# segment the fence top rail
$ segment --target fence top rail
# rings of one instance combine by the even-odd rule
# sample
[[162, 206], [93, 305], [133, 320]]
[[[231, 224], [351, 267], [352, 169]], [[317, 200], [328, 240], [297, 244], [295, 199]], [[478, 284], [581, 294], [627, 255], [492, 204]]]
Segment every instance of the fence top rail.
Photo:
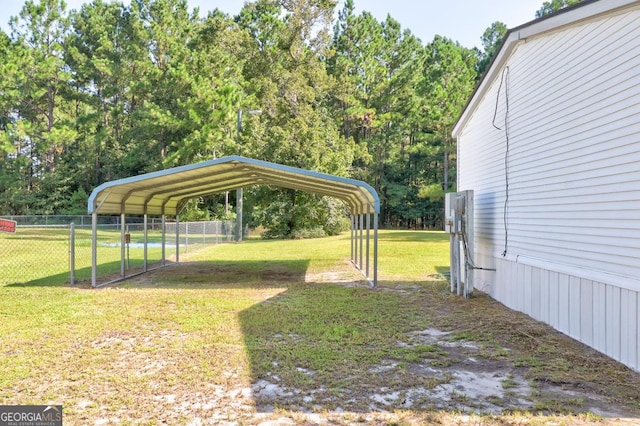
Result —
[[[25, 227], [29, 226], [33, 227], [50, 226], [68, 226], [73, 222], [76, 226], [83, 225], [91, 225], [92, 221], [92, 216], [82, 215], [0, 215], [0, 219], [5, 219], [17, 222], [17, 227]], [[119, 216], [98, 216], [98, 226], [107, 226], [120, 225], [121, 221]], [[144, 218], [137, 216], [127, 216], [125, 224], [135, 225], [144, 225]], [[214, 220], [190, 221], [179, 222], [180, 224], [187, 223], [211, 223], [234, 222], [233, 220], [222, 220], [216, 219]], [[147, 222], [159, 223], [161, 217], [149, 216]], [[176, 223], [174, 219], [164, 221], [166, 223]]]
[[68, 228], [73, 224], [57, 224], [47, 225], [44, 224], [40, 225], [16, 225], [16, 228], [24, 229], [28, 229], [30, 228], [34, 229], [43, 228]]

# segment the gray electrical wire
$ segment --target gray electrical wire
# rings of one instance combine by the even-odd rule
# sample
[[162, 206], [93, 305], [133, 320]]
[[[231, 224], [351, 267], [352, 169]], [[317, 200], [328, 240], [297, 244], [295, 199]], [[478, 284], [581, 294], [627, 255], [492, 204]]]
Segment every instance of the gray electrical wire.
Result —
[[508, 235], [507, 216], [509, 197], [509, 163], [510, 145], [509, 122], [509, 68], [507, 65], [502, 73], [500, 84], [497, 92], [495, 108], [492, 123], [495, 128], [501, 131], [504, 130], [495, 124], [497, 115], [500, 93], [504, 83], [505, 88], [505, 110], [504, 127], [506, 142], [506, 146], [504, 159], [505, 173], [505, 200], [503, 210], [503, 218], [505, 238], [504, 249], [502, 256], [506, 257], [508, 246]]
[[465, 261], [467, 265], [470, 269], [477, 270], [496, 271], [496, 269], [480, 267], [476, 265], [470, 253], [468, 248], [467, 235], [466, 229], [464, 225], [464, 219], [462, 222], [462, 237], [463, 247], [465, 255]]

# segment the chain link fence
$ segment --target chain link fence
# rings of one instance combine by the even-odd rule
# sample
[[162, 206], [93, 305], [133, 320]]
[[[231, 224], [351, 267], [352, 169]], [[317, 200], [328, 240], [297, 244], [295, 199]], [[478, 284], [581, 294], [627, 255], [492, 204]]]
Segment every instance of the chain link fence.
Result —
[[[15, 285], [47, 285], [78, 284], [91, 281], [92, 235], [91, 216], [0, 216], [0, 219], [17, 221], [16, 233], [0, 233], [0, 286]], [[162, 221], [158, 218], [149, 218], [147, 224], [147, 266], [161, 265], [163, 260], [172, 261], [178, 255], [198, 250], [211, 245], [233, 241], [234, 221], [212, 221], [175, 223], [165, 222], [164, 258], [162, 239]], [[106, 216], [98, 218], [97, 247], [97, 276], [100, 281], [105, 281], [121, 272], [121, 260], [122, 254], [120, 217]], [[127, 218], [124, 231], [130, 236], [124, 248], [125, 271], [127, 276], [144, 266], [144, 224], [142, 218]]]

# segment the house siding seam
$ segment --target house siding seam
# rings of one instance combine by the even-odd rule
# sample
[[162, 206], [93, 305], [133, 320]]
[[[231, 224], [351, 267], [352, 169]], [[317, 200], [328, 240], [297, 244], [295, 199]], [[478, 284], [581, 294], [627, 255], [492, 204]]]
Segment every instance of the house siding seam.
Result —
[[[640, 371], [640, 71], [640, 6], [519, 41], [512, 51], [501, 74], [491, 82], [458, 133], [458, 190], [475, 190], [475, 259], [485, 267], [497, 267], [497, 273], [476, 271], [473, 283], [509, 307], [526, 313]], [[518, 259], [548, 260], [551, 265], [527, 264]], [[509, 187], [506, 215], [507, 235], [504, 222], [507, 176]], [[508, 175], [504, 171], [508, 128]], [[508, 235], [506, 257], [502, 255]], [[554, 269], [552, 262], [566, 267]]]

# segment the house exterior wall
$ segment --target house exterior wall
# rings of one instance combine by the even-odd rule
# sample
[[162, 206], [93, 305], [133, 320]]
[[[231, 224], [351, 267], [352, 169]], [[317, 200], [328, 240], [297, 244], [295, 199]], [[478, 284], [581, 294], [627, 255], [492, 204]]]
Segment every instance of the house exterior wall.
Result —
[[458, 190], [475, 190], [475, 263], [497, 271], [474, 271], [474, 285], [511, 308], [521, 311], [640, 371], [640, 9], [640, 5], [519, 41], [497, 78], [492, 82], [458, 134]]

